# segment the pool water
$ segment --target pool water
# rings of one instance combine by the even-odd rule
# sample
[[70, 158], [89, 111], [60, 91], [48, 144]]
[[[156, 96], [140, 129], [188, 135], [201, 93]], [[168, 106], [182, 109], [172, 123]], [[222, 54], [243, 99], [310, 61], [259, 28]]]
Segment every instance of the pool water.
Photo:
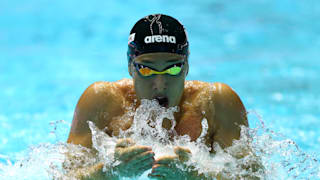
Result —
[[[42, 0], [16, 1], [2, 0], [0, 8], [0, 87], [1, 91], [0, 96], [0, 177], [6, 177], [1, 169], [26, 157], [35, 157], [29, 154], [30, 146], [44, 154], [55, 144], [66, 141], [75, 106], [84, 89], [96, 81], [114, 81], [124, 78], [130, 78], [127, 69], [126, 51], [129, 32], [134, 23], [143, 16], [154, 13], [162, 13], [174, 16], [184, 24], [188, 33], [190, 44], [190, 70], [187, 80], [200, 80], [208, 82], [223, 82], [229, 84], [239, 95], [250, 114], [249, 119], [250, 127], [255, 128], [262, 134], [261, 138], [271, 132], [274, 142], [288, 139], [295, 143], [302, 154], [308, 154], [310, 161], [319, 160], [320, 138], [320, 102], [320, 75], [320, 66], [318, 62], [320, 42], [320, 2], [313, 0], [304, 1], [294, 0], [270, 1], [265, 0], [221, 1], [216, 0], [186, 1], [175, 0], [145, 1], [105, 1], [97, 0], [88, 2], [71, 0], [67, 1], [58, 0], [54, 1]], [[297, 177], [303, 179], [320, 179], [319, 171], [303, 174]], [[12, 167], [13, 174], [31, 172], [32, 167], [18, 170]], [[286, 171], [280, 179], [294, 179], [294, 176], [285, 176]], [[294, 160], [288, 161], [291, 166], [300, 165]], [[40, 158], [35, 161], [36, 165], [45, 160]], [[263, 122], [263, 130], [258, 115]], [[306, 157], [297, 155], [295, 159]], [[40, 179], [47, 175], [39, 174]], [[31, 179], [37, 179], [34, 175]]]

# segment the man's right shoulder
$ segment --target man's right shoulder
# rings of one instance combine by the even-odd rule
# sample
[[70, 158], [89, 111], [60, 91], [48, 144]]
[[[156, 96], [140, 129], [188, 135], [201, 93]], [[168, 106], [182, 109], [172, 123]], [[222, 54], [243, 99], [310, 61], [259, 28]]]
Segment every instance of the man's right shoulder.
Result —
[[126, 93], [127, 89], [132, 89], [132, 80], [127, 79], [123, 79], [115, 82], [111, 82], [103, 81], [95, 82], [88, 87], [81, 96], [79, 102], [79, 103], [84, 104], [82, 103], [89, 105], [98, 106], [98, 107], [107, 105], [116, 106], [120, 103], [121, 103], [123, 97]]
[[76, 111], [82, 111], [94, 112], [103, 110], [108, 107], [110, 107], [110, 102], [113, 102], [116, 97], [115, 88], [112, 82], [104, 82], [100, 81], [102, 82], [96, 82], [92, 84], [84, 91], [79, 100], [77, 106]]
[[94, 101], [98, 101], [110, 96], [113, 96], [114, 94], [115, 88], [112, 82], [98, 81], [100, 82], [95, 82], [93, 83], [85, 90], [80, 98], [80, 102], [81, 100], [82, 99], [94, 99]]
[[84, 92], [83, 95], [88, 95], [93, 98], [96, 97], [100, 98], [98, 97], [114, 96], [118, 96], [120, 95], [119, 92], [120, 91], [124, 88], [132, 88], [132, 80], [128, 79], [123, 79], [114, 82], [100, 81], [92, 83]]

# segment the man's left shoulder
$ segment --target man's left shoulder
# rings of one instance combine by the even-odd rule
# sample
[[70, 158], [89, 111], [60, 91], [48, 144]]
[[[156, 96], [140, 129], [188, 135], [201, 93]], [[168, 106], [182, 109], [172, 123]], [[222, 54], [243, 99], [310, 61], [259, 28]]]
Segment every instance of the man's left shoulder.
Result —
[[221, 96], [225, 98], [234, 98], [238, 97], [237, 93], [228, 85], [224, 83], [218, 82], [214, 82], [216, 83], [211, 83], [211, 87], [212, 85], [214, 95], [219, 96]]
[[243, 105], [240, 98], [236, 92], [228, 85], [224, 83], [218, 82], [211, 83], [199, 81], [188, 81], [186, 84], [186, 89], [189, 89], [190, 92], [193, 91], [194, 96], [202, 107], [210, 106], [211, 107], [217, 106], [224, 107], [230, 107], [235, 106], [239, 107]]
[[232, 121], [237, 123], [235, 124], [243, 124], [247, 126], [248, 126], [246, 115], [246, 110], [240, 98], [236, 92], [229, 86], [227, 84], [221, 83], [214, 83], [215, 89], [215, 91], [213, 95], [214, 99], [213, 104], [214, 102], [214, 106], [216, 113], [216, 117], [222, 121], [220, 122], [228, 123], [225, 125], [230, 126], [227, 124], [231, 122]]
[[237, 96], [236, 92], [228, 85], [224, 83], [218, 82], [211, 83], [207, 82], [199, 81], [186, 81], [185, 87], [186, 91], [190, 91], [202, 96], [205, 96], [209, 98], [213, 96], [229, 96], [230, 98], [233, 96]]
[[192, 80], [194, 81], [186, 81], [185, 84], [185, 91], [193, 92], [193, 93], [197, 94], [210, 93], [214, 91], [215, 87], [214, 88], [214, 83], [210, 83], [202, 81]]
[[237, 93], [228, 85], [223, 83], [217, 82], [215, 83], [213, 83], [214, 89], [214, 93], [215, 99], [217, 102], [218, 103], [227, 104], [240, 103], [242, 104], [241, 100]]

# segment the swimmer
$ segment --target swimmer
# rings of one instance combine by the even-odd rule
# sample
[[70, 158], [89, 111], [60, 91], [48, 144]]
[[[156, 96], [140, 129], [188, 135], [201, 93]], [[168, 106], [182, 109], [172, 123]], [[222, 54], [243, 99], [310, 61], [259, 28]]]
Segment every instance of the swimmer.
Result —
[[[217, 143], [223, 148], [231, 146], [233, 141], [240, 138], [240, 125], [248, 126], [246, 110], [238, 95], [228, 85], [221, 83], [209, 83], [198, 81], [185, 81], [189, 68], [189, 44], [185, 30], [182, 24], [172, 17], [161, 14], [145, 16], [135, 24], [130, 33], [128, 44], [128, 70], [132, 79], [125, 79], [114, 82], [96, 82], [87, 88], [80, 98], [76, 107], [69, 136], [66, 142], [92, 148], [92, 136], [87, 121], [92, 121], [99, 129], [104, 130], [109, 136], [118, 136], [120, 130], [127, 130], [132, 124], [133, 118], [120, 118], [127, 113], [126, 107], [138, 107], [142, 99], [157, 100], [160, 105], [167, 108], [177, 106], [181, 109], [174, 114], [176, 123], [175, 130], [178, 135], [188, 135], [193, 142], [199, 137], [202, 131], [201, 120], [206, 118], [208, 122], [208, 131], [205, 137], [205, 142], [208, 147], [212, 147], [213, 143]], [[203, 179], [204, 177], [195, 172], [184, 172], [172, 164], [183, 163], [191, 154], [191, 150], [180, 147], [175, 148], [176, 156], [166, 156], [155, 159], [152, 147], [136, 145], [131, 139], [119, 139], [115, 151], [115, 158], [122, 163], [110, 170], [123, 177], [134, 177], [141, 174], [147, 170], [152, 169], [148, 177], [156, 179]], [[91, 169], [90, 173], [81, 179], [113, 179], [101, 171], [103, 165], [99, 164]], [[167, 129], [171, 127], [171, 121], [164, 120], [162, 126]]]

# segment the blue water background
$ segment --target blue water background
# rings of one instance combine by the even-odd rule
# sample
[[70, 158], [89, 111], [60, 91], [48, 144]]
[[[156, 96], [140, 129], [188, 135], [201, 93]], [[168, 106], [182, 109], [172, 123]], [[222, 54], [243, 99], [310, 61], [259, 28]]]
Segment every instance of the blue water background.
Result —
[[[13, 157], [15, 153], [25, 150], [30, 146], [46, 142], [66, 141], [75, 106], [84, 89], [96, 81], [114, 81], [124, 78], [128, 78], [126, 54], [128, 37], [130, 29], [138, 19], [152, 13], [165, 13], [178, 18], [186, 27], [190, 42], [190, 68], [188, 80], [200, 80], [210, 82], [223, 82], [228, 84], [238, 93], [249, 112], [256, 112], [261, 115], [265, 124], [271, 129], [295, 141], [303, 151], [317, 153], [320, 149], [320, 84], [320, 65], [319, 61], [320, 51], [320, 1], [314, 0], [207, 0], [189, 1], [175, 0], [141, 1], [125, 0], [121, 1], [95, 0], [89, 1], [77, 0], [21, 0], [17, 1], [1, 0], [0, 7], [0, 154]], [[51, 133], [56, 128], [52, 123], [63, 119], [67, 126], [58, 126], [55, 134]], [[255, 121], [250, 119], [251, 127], [255, 126]]]

